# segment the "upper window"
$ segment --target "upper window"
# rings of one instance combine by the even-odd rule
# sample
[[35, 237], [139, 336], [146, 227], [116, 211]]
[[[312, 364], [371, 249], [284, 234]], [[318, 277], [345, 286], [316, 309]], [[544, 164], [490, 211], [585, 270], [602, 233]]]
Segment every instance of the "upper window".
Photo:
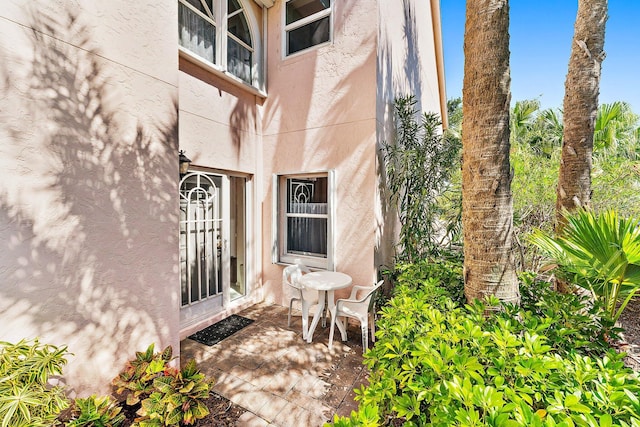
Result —
[[287, 0], [286, 5], [285, 22], [286, 44], [286, 54], [290, 55], [308, 48], [331, 41], [331, 20], [332, 0]]
[[332, 236], [332, 173], [326, 173], [317, 174], [277, 176], [274, 189], [276, 194], [277, 200], [274, 205], [277, 211], [275, 217], [276, 238], [278, 251], [276, 262], [293, 263], [296, 258], [303, 259], [306, 265], [320, 268], [331, 269], [333, 265]]
[[[208, 62], [250, 84], [254, 85], [256, 81], [256, 74], [257, 65], [251, 31], [245, 11], [240, 0], [179, 0], [178, 18], [179, 22], [179, 45]], [[217, 17], [227, 17], [221, 20]]]

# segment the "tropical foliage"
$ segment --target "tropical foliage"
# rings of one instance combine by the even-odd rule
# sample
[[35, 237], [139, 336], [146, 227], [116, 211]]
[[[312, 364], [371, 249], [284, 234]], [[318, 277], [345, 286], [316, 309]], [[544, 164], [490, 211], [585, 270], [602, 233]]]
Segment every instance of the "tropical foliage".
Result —
[[416, 426], [575, 426], [640, 426], [640, 380], [635, 372], [624, 366], [621, 355], [609, 349], [604, 333], [611, 324], [603, 322], [603, 312], [578, 295], [564, 295], [549, 291], [546, 284], [526, 280], [521, 307], [506, 305], [492, 316], [486, 316], [487, 307], [498, 305], [498, 300], [461, 306], [446, 297], [448, 276], [419, 279], [410, 266], [404, 265], [404, 282], [396, 287], [394, 296], [380, 312], [376, 345], [364, 355], [370, 373], [368, 386], [356, 390], [359, 409], [347, 417], [334, 417], [334, 426], [374, 426], [393, 425]]
[[437, 115], [430, 113], [425, 113], [420, 116], [416, 107], [417, 101], [413, 95], [395, 98], [395, 113], [397, 133], [395, 143], [384, 144], [384, 158], [386, 166], [388, 188], [392, 202], [398, 213], [401, 226], [397, 259], [408, 261], [416, 260], [437, 252], [439, 247], [439, 234], [437, 219], [439, 214], [436, 198], [448, 184], [452, 166], [460, 148], [455, 138], [450, 139], [444, 138], [441, 132], [441, 123]]
[[49, 385], [49, 380], [52, 376], [60, 375], [65, 364], [68, 354], [66, 346], [59, 347], [47, 344], [41, 344], [38, 339], [30, 341], [24, 340], [17, 343], [0, 342], [0, 427], [28, 427], [51, 426], [59, 413], [70, 405], [64, 393], [62, 387]]
[[599, 214], [589, 210], [580, 210], [575, 213], [565, 215], [567, 222], [560, 235], [556, 236], [540, 231], [534, 232], [531, 237], [532, 242], [554, 259], [558, 266], [556, 273], [562, 280], [570, 282], [590, 291], [596, 301], [601, 301], [612, 320], [617, 320], [629, 302], [640, 289], [640, 221], [635, 218], [622, 218], [612, 209]]
[[155, 427], [191, 425], [209, 413], [204, 401], [209, 395], [213, 381], [199, 371], [194, 361], [189, 361], [181, 370], [168, 365], [172, 358], [171, 346], [156, 354], [152, 343], [145, 352], [137, 352], [134, 360], [128, 362], [124, 370], [113, 382], [118, 388], [118, 396], [126, 395], [126, 402], [121, 402], [110, 396], [93, 396], [75, 399], [71, 408], [63, 387], [50, 384], [51, 377], [62, 373], [68, 354], [66, 346], [59, 347], [41, 343], [36, 339], [31, 341], [24, 340], [17, 343], [0, 342], [0, 427], [48, 427], [52, 426], [85, 427], [119, 427], [124, 421], [123, 406], [133, 406], [139, 416], [132, 425], [138, 427]]
[[92, 395], [86, 398], [76, 398], [74, 404], [74, 415], [70, 421], [66, 423], [66, 427], [117, 427], [121, 425], [126, 417], [121, 413], [122, 407], [110, 396], [100, 396]]
[[141, 416], [136, 419], [135, 426], [144, 427], [156, 427], [180, 425], [190, 425], [209, 414], [209, 409], [202, 403], [209, 395], [213, 381], [209, 379], [197, 369], [195, 361], [190, 361], [181, 370], [167, 365], [172, 359], [172, 349], [170, 345], [161, 352], [154, 352], [154, 347], [152, 343], [145, 352], [137, 352], [134, 360], [128, 362], [124, 370], [113, 381], [118, 393], [126, 393], [126, 404], [130, 406], [140, 404], [140, 408], [137, 413]]
[[594, 141], [594, 151], [602, 155], [615, 155], [621, 157], [636, 159], [640, 153], [640, 147], [638, 147], [638, 136], [640, 128], [635, 126], [638, 121], [638, 116], [633, 113], [629, 104], [624, 102], [614, 102], [614, 103], [601, 105], [598, 111], [595, 124]]

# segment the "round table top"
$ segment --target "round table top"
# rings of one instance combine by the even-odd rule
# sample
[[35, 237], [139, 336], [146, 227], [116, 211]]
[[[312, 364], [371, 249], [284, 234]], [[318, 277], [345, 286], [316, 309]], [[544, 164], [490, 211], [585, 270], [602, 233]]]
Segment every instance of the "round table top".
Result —
[[300, 282], [306, 287], [313, 289], [324, 291], [340, 289], [350, 286], [352, 282], [352, 278], [348, 275], [344, 273], [331, 271], [316, 271], [304, 275], [300, 278]]

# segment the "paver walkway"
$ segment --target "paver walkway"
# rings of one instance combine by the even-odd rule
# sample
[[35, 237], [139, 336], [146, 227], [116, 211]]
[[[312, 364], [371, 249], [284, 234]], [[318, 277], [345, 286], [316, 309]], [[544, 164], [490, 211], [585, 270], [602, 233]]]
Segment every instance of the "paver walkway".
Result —
[[353, 390], [366, 382], [366, 370], [362, 364], [361, 335], [359, 325], [351, 324], [348, 330], [348, 341], [341, 343], [339, 331], [335, 333], [333, 350], [328, 349], [329, 324], [325, 329], [318, 325], [311, 344], [302, 339], [300, 313], [293, 317], [291, 327], [287, 327], [287, 308], [275, 305], [258, 304], [237, 314], [256, 320], [252, 324], [217, 344], [210, 347], [188, 339], [181, 342], [181, 360], [194, 358], [204, 373], [216, 379], [214, 391], [246, 409], [238, 425], [249, 427], [257, 426], [306, 427], [322, 426], [325, 422], [332, 419], [334, 414], [347, 415], [357, 407]]

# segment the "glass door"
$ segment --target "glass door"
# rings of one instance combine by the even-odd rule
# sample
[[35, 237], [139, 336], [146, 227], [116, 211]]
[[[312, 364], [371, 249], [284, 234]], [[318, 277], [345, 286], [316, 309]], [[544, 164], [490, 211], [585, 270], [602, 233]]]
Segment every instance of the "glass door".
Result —
[[246, 260], [247, 247], [246, 243], [247, 239], [247, 196], [246, 198], [247, 179], [243, 177], [229, 176], [231, 208], [230, 206], [230, 243], [229, 247], [230, 253], [230, 299], [233, 300], [240, 298], [246, 295]]
[[180, 252], [181, 302], [180, 318], [182, 328], [195, 324], [222, 310], [234, 299], [240, 298], [246, 294], [245, 272], [246, 258], [246, 179], [222, 174], [191, 172], [183, 177], [180, 184]]

